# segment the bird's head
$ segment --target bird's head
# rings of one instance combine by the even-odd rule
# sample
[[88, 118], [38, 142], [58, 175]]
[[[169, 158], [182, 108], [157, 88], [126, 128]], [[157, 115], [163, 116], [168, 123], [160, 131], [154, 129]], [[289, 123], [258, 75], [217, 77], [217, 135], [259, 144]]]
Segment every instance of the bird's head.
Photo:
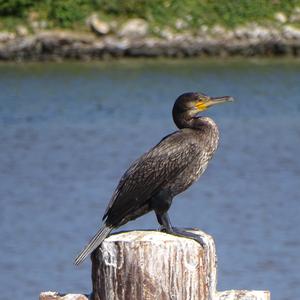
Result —
[[179, 96], [176, 100], [173, 109], [173, 118], [176, 124], [179, 128], [183, 128], [183, 126], [179, 124], [179, 121], [183, 120], [187, 121], [196, 117], [200, 112], [204, 111], [210, 107], [219, 104], [227, 102], [232, 102], [233, 98], [230, 96], [215, 97], [211, 97], [201, 93], [193, 92], [185, 93]]
[[185, 93], [179, 96], [176, 100], [174, 105], [174, 109], [179, 112], [189, 111], [196, 114], [205, 110], [214, 105], [223, 103], [228, 102], [232, 102], [233, 100], [232, 96], [212, 97], [208, 96], [204, 94], [200, 93], [192, 92], [194, 93]]

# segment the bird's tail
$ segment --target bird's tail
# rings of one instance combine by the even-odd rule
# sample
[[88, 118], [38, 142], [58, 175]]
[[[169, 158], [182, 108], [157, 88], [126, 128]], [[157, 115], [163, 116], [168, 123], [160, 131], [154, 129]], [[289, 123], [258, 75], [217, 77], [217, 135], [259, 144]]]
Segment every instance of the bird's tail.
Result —
[[79, 265], [86, 257], [96, 249], [109, 234], [112, 230], [113, 228], [109, 226], [105, 225], [95, 234], [95, 235], [91, 240], [88, 245], [84, 248], [76, 258], [74, 262], [76, 264], [74, 265]]

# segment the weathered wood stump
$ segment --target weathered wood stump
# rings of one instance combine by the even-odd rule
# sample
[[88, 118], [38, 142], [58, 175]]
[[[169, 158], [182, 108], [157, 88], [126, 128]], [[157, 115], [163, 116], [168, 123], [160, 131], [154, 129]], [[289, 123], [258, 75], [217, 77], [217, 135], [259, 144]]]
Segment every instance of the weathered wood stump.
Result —
[[216, 290], [216, 267], [215, 248], [213, 240], [210, 236], [200, 231], [193, 231], [202, 239], [205, 246], [203, 247], [195, 241], [190, 239], [178, 237], [168, 234], [155, 231], [134, 231], [112, 235], [106, 239], [101, 246], [92, 256], [93, 300], [132, 299], [154, 299], [159, 300], [168, 299], [186, 299], [209, 300], [214, 298], [214, 294]]
[[77, 294], [60, 294], [56, 292], [52, 292], [50, 291], [48, 292], [42, 292], [39, 297], [39, 300], [88, 300], [88, 296], [87, 295]]
[[270, 292], [268, 291], [256, 291], [238, 290], [228, 290], [230, 291], [226, 291], [218, 292], [216, 296], [216, 300], [270, 300]]
[[[90, 299], [97, 300], [168, 300], [172, 299], [181, 300], [270, 300], [270, 293], [266, 291], [254, 291], [236, 290], [217, 292], [216, 287], [217, 281], [216, 252], [213, 238], [200, 230], [192, 230], [202, 241], [203, 246], [193, 240], [174, 236], [156, 231], [134, 231], [115, 234], [108, 237], [92, 255], [92, 271], [93, 291]], [[63, 295], [53, 292], [49, 292], [40, 294], [40, 300], [80, 300], [87, 299], [85, 295], [73, 294]]]

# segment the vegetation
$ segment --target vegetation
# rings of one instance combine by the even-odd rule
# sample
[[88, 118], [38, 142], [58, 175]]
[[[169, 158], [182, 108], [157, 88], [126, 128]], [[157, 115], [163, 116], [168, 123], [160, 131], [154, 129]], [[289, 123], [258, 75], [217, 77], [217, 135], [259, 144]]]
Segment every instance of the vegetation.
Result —
[[11, 27], [13, 22], [26, 22], [28, 16], [31, 12], [35, 12], [40, 16], [47, 20], [51, 27], [76, 27], [84, 24], [84, 20], [90, 13], [94, 11], [107, 20], [112, 19], [122, 20], [132, 17], [138, 17], [147, 20], [153, 28], [156, 26], [163, 26], [176, 27], [176, 22], [180, 19], [184, 27], [191, 29], [197, 28], [202, 25], [211, 26], [217, 24], [223, 25], [227, 27], [231, 27], [251, 21], [261, 22], [272, 21], [276, 12], [284, 12], [288, 17], [296, 6], [300, 7], [300, 0], [228, 0], [224, 1], [216, 0], [128, 0], [124, 1], [118, 0], [8, 0], [0, 0], [0, 23], [2, 23], [2, 27]]
[[27, 9], [33, 6], [35, 2], [33, 1], [35, 0], [8, 0], [10, 1], [4, 0], [0, 0], [0, 16], [15, 16], [13, 17], [19, 16], [23, 16], [26, 9]]
[[176, 20], [180, 19], [186, 22], [189, 27], [197, 27], [200, 25], [206, 25], [210, 26], [216, 24], [220, 24], [228, 27], [232, 27], [250, 21], [260, 21], [273, 18], [275, 13], [279, 11], [283, 12], [289, 15], [296, 6], [300, 4], [299, 0], [235, 0], [228, 0], [224, 1], [216, 0], [154, 0], [150, 1], [144, 0], [140, 1], [130, 0], [125, 1], [113, 0], [98, 0], [104, 12], [111, 15], [120, 16], [125, 15], [133, 17], [140, 17], [159, 25], [163, 25], [174, 24]]
[[58, 25], [65, 27], [70, 27], [74, 23], [78, 21], [83, 20], [93, 8], [93, 1], [81, 0], [53, 0], [49, 2], [49, 15], [48, 13], [49, 18], [53, 20]]

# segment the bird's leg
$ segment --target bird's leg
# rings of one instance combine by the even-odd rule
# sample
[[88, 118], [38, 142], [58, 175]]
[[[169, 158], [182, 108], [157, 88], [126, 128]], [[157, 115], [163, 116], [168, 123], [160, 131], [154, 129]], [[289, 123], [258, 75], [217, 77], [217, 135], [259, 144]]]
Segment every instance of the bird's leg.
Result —
[[153, 197], [152, 198], [150, 202], [151, 208], [155, 211], [158, 222], [161, 226], [161, 229], [165, 228], [165, 229], [170, 231], [172, 228], [168, 215], [166, 213], [170, 207], [172, 202], [172, 197], [168, 191], [166, 190], [162, 190]]
[[160, 230], [163, 231], [167, 232], [169, 233], [173, 231], [173, 229], [167, 212], [166, 212], [162, 214], [158, 213], [156, 213], [156, 216], [158, 221], [161, 226]]
[[170, 219], [167, 212], [160, 214], [156, 212], [156, 214], [158, 221], [162, 227], [161, 231], [166, 232], [166, 233], [181, 237], [183, 237], [195, 240], [197, 242], [202, 246], [200, 247], [204, 247], [205, 245], [204, 241], [202, 240], [200, 236], [189, 231], [190, 229], [181, 229], [174, 227], [172, 227], [170, 220]]
[[162, 226], [161, 231], [181, 237], [184, 237], [192, 239], [199, 243], [203, 248], [204, 244], [201, 238], [197, 235], [191, 232], [174, 227], [173, 228], [171, 223], [167, 212], [171, 205], [172, 201], [172, 197], [168, 191], [164, 190], [162, 191], [161, 191], [157, 194], [151, 200], [151, 208], [155, 211], [157, 219], [160, 225]]

